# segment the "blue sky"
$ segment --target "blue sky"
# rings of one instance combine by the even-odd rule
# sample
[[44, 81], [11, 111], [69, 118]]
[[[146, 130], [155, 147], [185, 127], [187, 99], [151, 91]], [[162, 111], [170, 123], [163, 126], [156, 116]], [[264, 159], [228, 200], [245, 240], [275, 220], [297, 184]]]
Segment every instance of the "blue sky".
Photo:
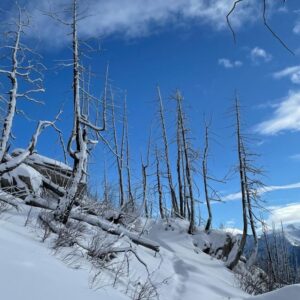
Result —
[[[212, 116], [212, 129], [214, 139], [211, 143], [209, 167], [213, 175], [222, 179], [236, 163], [235, 143], [232, 126], [233, 119], [229, 112], [233, 102], [235, 91], [239, 94], [243, 107], [244, 130], [255, 138], [251, 144], [252, 149], [261, 154], [257, 164], [264, 167], [266, 174], [263, 180], [267, 186], [287, 186], [286, 189], [266, 193], [262, 196], [273, 211], [273, 215], [265, 216], [271, 220], [278, 216], [288, 223], [300, 218], [299, 185], [291, 185], [299, 182], [300, 150], [299, 136], [300, 124], [300, 8], [297, 0], [287, 0], [285, 6], [274, 5], [274, 1], [269, 1], [268, 18], [272, 27], [295, 53], [294, 56], [285, 50], [262, 24], [260, 1], [245, 1], [232, 16], [232, 23], [237, 33], [237, 44], [233, 43], [232, 36], [224, 21], [233, 1], [175, 0], [122, 0], [101, 1], [89, 0], [84, 2], [89, 18], [83, 20], [80, 29], [82, 38], [96, 38], [101, 42], [102, 52], [91, 54], [91, 64], [97, 75], [93, 91], [100, 94], [103, 84], [103, 77], [106, 61], [110, 63], [110, 77], [114, 87], [119, 89], [119, 105], [122, 103], [122, 91], [127, 90], [128, 97], [129, 125], [133, 167], [136, 183], [140, 177], [140, 153], [145, 154], [150, 125], [154, 126], [154, 138], [158, 136], [157, 119], [156, 84], [160, 85], [165, 102], [170, 140], [174, 138], [174, 105], [169, 96], [179, 87], [185, 96], [185, 106], [195, 147], [201, 151], [203, 136], [203, 115]], [[48, 69], [45, 75], [46, 92], [42, 97], [45, 102], [44, 106], [21, 104], [34, 120], [53, 118], [63, 103], [64, 113], [60, 125], [67, 140], [72, 119], [71, 76], [71, 70], [58, 68], [56, 60], [70, 58], [65, 28], [47, 17], [41, 11], [49, 10], [49, 1], [30, 0], [25, 2], [32, 17], [32, 28], [27, 33], [27, 43], [37, 46]], [[227, 196], [239, 192], [236, 174], [225, 184], [216, 186], [227, 199], [234, 199], [222, 204], [214, 204], [215, 226], [228, 222], [228, 226], [241, 226], [239, 198]], [[114, 159], [101, 146], [94, 150], [91, 167], [91, 185], [97, 187], [101, 184], [104, 155], [111, 168]], [[14, 147], [25, 147], [36, 122], [18, 117], [14, 130], [17, 139], [14, 143]], [[45, 134], [41, 139], [38, 147], [39, 153], [61, 159], [61, 152], [54, 136]], [[13, 12], [12, 1], [5, 0], [0, 3], [7, 20]], [[62, 8], [67, 0], [51, 1], [53, 9]], [[111, 170], [110, 179], [116, 182], [115, 175]], [[205, 217], [205, 206], [200, 212]], [[200, 200], [204, 196], [200, 187]]]

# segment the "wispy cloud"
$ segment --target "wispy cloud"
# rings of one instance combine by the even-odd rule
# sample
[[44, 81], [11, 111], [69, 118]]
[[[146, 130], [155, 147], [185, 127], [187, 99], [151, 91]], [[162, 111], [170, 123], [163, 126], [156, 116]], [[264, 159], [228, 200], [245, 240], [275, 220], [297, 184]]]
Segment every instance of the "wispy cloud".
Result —
[[299, 223], [300, 219], [299, 217], [300, 215], [300, 203], [289, 203], [291, 204], [268, 207], [267, 209], [271, 212], [267, 220], [266, 221], [267, 224], [280, 224], [281, 222], [286, 225], [289, 224]]
[[256, 47], [252, 49], [250, 53], [250, 56], [253, 62], [257, 63], [264, 62], [268, 62], [272, 59], [272, 55], [265, 50], [259, 47]]
[[261, 134], [266, 135], [273, 135], [283, 131], [300, 131], [300, 91], [290, 91], [287, 97], [284, 98], [276, 107], [273, 113], [273, 116], [268, 120], [261, 123], [256, 126], [255, 131]]
[[[277, 186], [267, 186], [259, 189], [258, 192], [261, 195], [265, 194], [264, 193], [276, 191], [281, 190], [300, 189], [300, 182], [292, 184]], [[237, 193], [233, 193], [228, 195], [222, 198], [224, 199], [221, 200], [228, 201], [241, 200], [241, 193], [239, 192]]]
[[[212, 0], [210, 1], [204, 0], [104, 0], [87, 0], [81, 2], [85, 13], [88, 17], [80, 21], [80, 34], [86, 37], [93, 37], [104, 36], [118, 33], [125, 37], [137, 37], [151, 34], [153, 30], [168, 25], [167, 27], [185, 24], [190, 22], [210, 25], [212, 29], [220, 30], [225, 28], [228, 29], [226, 22], [226, 16], [233, 4], [233, 0]], [[40, 11], [49, 11], [50, 8], [55, 11], [61, 11], [62, 17], [66, 17], [63, 12], [64, 5], [68, 4], [71, 1], [65, 0], [29, 0], [25, 2], [32, 17], [35, 30], [31, 30], [30, 34], [38, 37], [44, 41], [51, 41], [53, 44], [58, 39], [62, 42], [61, 37], [65, 35], [67, 29], [57, 23], [52, 21]], [[232, 26], [237, 30], [244, 24], [257, 18], [258, 6], [255, 0], [251, 5], [240, 3], [231, 17]]]
[[296, 84], [300, 84], [300, 65], [298, 65], [294, 66], [288, 67], [280, 71], [273, 73], [273, 77], [276, 79], [280, 79], [286, 77], [288, 77], [292, 82]]
[[218, 60], [218, 64], [224, 67], [225, 68], [229, 69], [231, 68], [240, 67], [244, 64], [242, 62], [238, 60], [232, 61], [229, 59], [225, 58], [221, 58]]

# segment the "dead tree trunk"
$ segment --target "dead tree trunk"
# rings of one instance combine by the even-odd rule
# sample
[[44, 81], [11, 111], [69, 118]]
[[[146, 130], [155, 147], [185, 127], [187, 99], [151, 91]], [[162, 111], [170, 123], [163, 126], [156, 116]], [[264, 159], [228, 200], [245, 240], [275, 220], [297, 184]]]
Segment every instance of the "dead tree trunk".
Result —
[[185, 127], [183, 114], [182, 107], [182, 99], [183, 99], [179, 91], [176, 92], [177, 108], [181, 129], [181, 135], [183, 147], [184, 156], [185, 160], [186, 174], [187, 184], [189, 193], [190, 201], [190, 223], [188, 231], [191, 234], [193, 234], [195, 230], [195, 203], [193, 193], [193, 184], [189, 152], [189, 148], [186, 135], [186, 131], [187, 131]]
[[[6, 156], [9, 146], [9, 142], [12, 135], [12, 130], [14, 119], [17, 114], [22, 114], [26, 116], [25, 112], [19, 109], [17, 103], [19, 98], [27, 101], [41, 104], [42, 102], [36, 99], [33, 95], [45, 91], [42, 86], [43, 82], [39, 65], [35, 60], [37, 56], [34, 51], [22, 43], [22, 37], [26, 34], [25, 29], [29, 27], [29, 19], [24, 20], [22, 13], [22, 9], [16, 4], [18, 12], [18, 17], [14, 21], [15, 27], [4, 34], [7, 39], [7, 45], [3, 46], [0, 50], [4, 52], [0, 56], [9, 60], [10, 64], [0, 69], [0, 75], [4, 75], [8, 78], [10, 87], [7, 93], [8, 97], [0, 96], [0, 100], [6, 103], [4, 120], [0, 138], [0, 175], [10, 171], [19, 166], [34, 151], [38, 136], [45, 127], [51, 126], [60, 133], [54, 124], [56, 122], [42, 121], [38, 124], [37, 128], [27, 149], [15, 157], [11, 158]], [[20, 89], [20, 84], [26, 87], [25, 91]]]
[[[249, 185], [249, 182], [247, 174], [247, 170], [245, 170], [245, 183], [246, 191], [247, 205], [249, 218], [253, 239], [254, 245], [251, 252], [246, 264], [246, 267], [249, 268], [254, 264], [257, 256], [258, 250], [258, 239], [256, 231], [254, 216], [252, 205], [251, 188]], [[247, 166], [247, 162], [245, 156], [244, 158], [244, 164], [245, 168]]]
[[123, 174], [123, 151], [124, 137], [124, 133], [125, 127], [124, 129], [125, 124], [123, 124], [122, 142], [121, 149], [121, 153], [119, 150], [117, 132], [115, 117], [115, 113], [114, 96], [111, 89], [110, 90], [111, 97], [112, 113], [112, 120], [113, 132], [114, 148], [116, 160], [118, 176], [119, 184], [119, 198], [120, 196], [119, 203], [120, 207], [123, 208], [125, 203], [124, 193]]
[[176, 131], [177, 153], [177, 173], [178, 189], [179, 201], [180, 215], [183, 217], [185, 217], [184, 208], [184, 194], [183, 188], [181, 163], [182, 159], [182, 151], [183, 153], [182, 147], [181, 128], [181, 124], [179, 116], [179, 112], [177, 112], [177, 127]]
[[[72, 175], [70, 180], [70, 184], [64, 197], [60, 201], [54, 214], [55, 219], [62, 222], [64, 224], [66, 224], [73, 206], [82, 191], [82, 186], [86, 184], [87, 180], [87, 163], [89, 152], [89, 145], [94, 145], [96, 142], [94, 138], [89, 138], [89, 131], [92, 131], [98, 140], [103, 139], [101, 132], [106, 130], [106, 97], [108, 74], [108, 67], [107, 67], [103, 101], [102, 105], [103, 113], [102, 127], [99, 127], [96, 120], [95, 124], [91, 123], [82, 112], [82, 103], [80, 94], [81, 86], [81, 74], [84, 69], [80, 62], [78, 32], [78, 20], [83, 18], [78, 16], [78, 9], [77, 0], [73, 0], [72, 8], [70, 12], [72, 15], [72, 23], [61, 21], [62, 23], [71, 27], [72, 31], [73, 79], [73, 108], [74, 112], [73, 123], [73, 128], [68, 143], [68, 152], [74, 162]], [[54, 19], [59, 20], [56, 16], [51, 15]], [[73, 143], [75, 143], [75, 149], [73, 149]]]
[[244, 153], [241, 131], [240, 112], [240, 108], [238, 99], [236, 97], [235, 102], [236, 127], [237, 150], [238, 154], [238, 164], [240, 180], [240, 185], [242, 201], [242, 205], [243, 227], [243, 231], [239, 246], [235, 255], [233, 259], [228, 263], [228, 268], [232, 270], [238, 263], [243, 253], [245, 247], [247, 236], [248, 227], [247, 212], [247, 199], [245, 183], [245, 170], [243, 156], [243, 151]]
[[161, 94], [160, 89], [161, 88], [157, 87], [159, 105], [160, 123], [161, 121], [162, 134], [164, 146], [164, 157], [167, 169], [167, 177], [171, 196], [172, 210], [175, 216], [179, 216], [179, 211], [176, 193], [175, 190], [173, 183], [172, 174], [169, 157], [169, 147], [165, 123], [164, 113], [164, 109]]
[[164, 219], [165, 217], [163, 203], [163, 195], [161, 182], [160, 173], [160, 164], [158, 152], [157, 148], [155, 149], [156, 167], [156, 171], [157, 187], [159, 208], [161, 219]]
[[207, 123], [205, 126], [205, 144], [203, 156], [202, 165], [203, 180], [205, 196], [206, 204], [207, 205], [208, 217], [205, 228], [205, 231], [209, 231], [211, 229], [212, 219], [212, 214], [210, 200], [208, 188], [207, 167], [207, 160], [209, 148], [209, 142], [208, 131], [209, 129]]
[[131, 177], [130, 158], [130, 148], [129, 143], [128, 124], [127, 104], [127, 100], [125, 96], [124, 105], [124, 123], [125, 133], [126, 153], [126, 165], [127, 177], [128, 193], [128, 197], [129, 205], [132, 211], [134, 210], [135, 206], [134, 199], [132, 191]]
[[149, 165], [150, 148], [151, 142], [151, 133], [150, 133], [147, 150], [147, 154], [146, 163], [143, 162], [143, 158], [141, 158], [142, 171], [143, 185], [143, 199], [142, 201], [145, 213], [146, 218], [150, 217], [149, 216], [149, 211], [147, 197], [147, 169]]

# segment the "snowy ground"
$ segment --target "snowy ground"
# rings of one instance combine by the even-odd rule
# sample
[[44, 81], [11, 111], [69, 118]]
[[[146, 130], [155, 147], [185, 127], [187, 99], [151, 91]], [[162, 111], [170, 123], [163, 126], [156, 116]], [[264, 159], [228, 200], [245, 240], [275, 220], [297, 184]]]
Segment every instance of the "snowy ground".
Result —
[[[10, 300], [69, 300], [130, 299], [122, 293], [125, 289], [121, 286], [116, 289], [111, 286], [107, 286], [100, 289], [90, 288], [90, 267], [88, 263], [84, 264], [78, 269], [71, 268], [54, 255], [47, 243], [41, 243], [40, 232], [35, 228], [34, 224], [24, 227], [26, 211], [22, 214], [16, 213], [5, 213], [0, 216], [0, 271], [1, 299]], [[139, 254], [149, 266], [151, 273], [153, 270], [152, 281], [157, 284], [161, 300], [171, 300], [182, 299], [186, 300], [203, 299], [213, 300], [224, 299], [245, 299], [276, 300], [288, 298], [290, 300], [299, 299], [300, 291], [300, 286], [288, 287], [278, 291], [257, 297], [251, 297], [240, 290], [233, 274], [224, 267], [223, 263], [197, 250], [194, 245], [193, 237], [187, 235], [184, 229], [186, 225], [182, 222], [168, 227], [160, 223], [153, 224], [149, 234], [150, 238], [160, 243], [161, 247], [160, 253], [154, 257], [153, 252], [142, 247], [138, 247]], [[138, 276], [142, 271], [142, 267], [133, 260], [132, 276]]]

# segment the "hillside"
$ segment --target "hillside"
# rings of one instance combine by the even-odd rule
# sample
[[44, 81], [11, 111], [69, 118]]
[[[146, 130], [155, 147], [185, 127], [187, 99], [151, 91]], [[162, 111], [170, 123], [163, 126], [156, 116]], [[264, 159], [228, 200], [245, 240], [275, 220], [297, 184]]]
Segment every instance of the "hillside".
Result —
[[[134, 295], [129, 292], [125, 295], [127, 281], [123, 279], [113, 287], [110, 273], [104, 271], [99, 281], [93, 285], [92, 280], [94, 269], [88, 260], [80, 258], [73, 260], [66, 260], [66, 253], [70, 254], [72, 249], [68, 247], [57, 253], [51, 248], [51, 236], [42, 244], [43, 231], [36, 223], [35, 218], [40, 209], [33, 208], [27, 221], [27, 227], [24, 226], [29, 212], [29, 206], [21, 206], [21, 212], [8, 212], [2, 213], [0, 221], [0, 261], [1, 269], [0, 273], [1, 293], [4, 299], [42, 300], [63, 299], [81, 300], [86, 299], [132, 299]], [[201, 241], [201, 235], [190, 236], [186, 232], [187, 223], [183, 221], [176, 221], [166, 225], [159, 222], [146, 225], [149, 232], [149, 237], [159, 243], [161, 248], [160, 253], [154, 256], [153, 252], [140, 246], [137, 247], [137, 252], [141, 260], [147, 263], [153, 284], [156, 285], [161, 300], [176, 299], [195, 299], [195, 295], [199, 295], [199, 298], [212, 299], [280, 299], [284, 296], [292, 300], [299, 294], [300, 286], [289, 287], [272, 293], [256, 297], [251, 297], [238, 288], [238, 283], [233, 274], [226, 268], [222, 262], [202, 252], [195, 245], [195, 241]], [[144, 277], [141, 265], [130, 257], [131, 271], [130, 275], [131, 279]]]

